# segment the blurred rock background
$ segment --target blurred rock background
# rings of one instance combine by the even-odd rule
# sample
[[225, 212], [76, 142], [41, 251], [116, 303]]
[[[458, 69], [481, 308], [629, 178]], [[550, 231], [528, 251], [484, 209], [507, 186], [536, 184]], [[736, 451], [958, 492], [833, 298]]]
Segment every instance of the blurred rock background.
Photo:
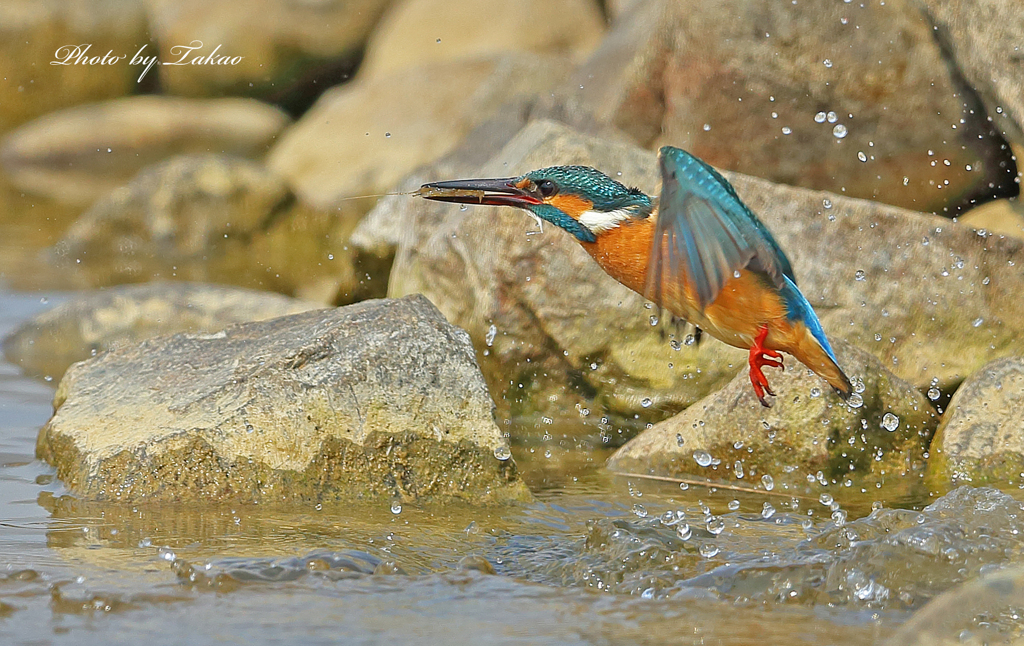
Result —
[[[986, 362], [1023, 354], [1018, 294], [1024, 289], [1024, 210], [1019, 201], [1018, 154], [1024, 150], [1024, 25], [1017, 0], [890, 0], [886, 2], [731, 0], [270, 0], [212, 5], [193, 0], [8, 0], [0, 8], [0, 277], [14, 289], [82, 289], [161, 280], [215, 283], [272, 291], [330, 306], [421, 291], [454, 323], [469, 330], [503, 420], [528, 420], [543, 434], [553, 420], [580, 423], [582, 435], [615, 444], [726, 386], [744, 359], [719, 343], [688, 348], [685, 331], [655, 320], [642, 301], [588, 264], [572, 241], [513, 213], [447, 207], [379, 194], [455, 176], [517, 174], [543, 164], [586, 163], [655, 194], [654, 150], [665, 143], [685, 148], [729, 173], [740, 193], [778, 234], [829, 334], [847, 339], [940, 406]], [[139, 81], [142, 65], [52, 65], [60, 47], [89, 44], [88, 56], [154, 54], [164, 63], [178, 60], [194, 41], [203, 41], [195, 55], [242, 56], [238, 65], [156, 65]]]

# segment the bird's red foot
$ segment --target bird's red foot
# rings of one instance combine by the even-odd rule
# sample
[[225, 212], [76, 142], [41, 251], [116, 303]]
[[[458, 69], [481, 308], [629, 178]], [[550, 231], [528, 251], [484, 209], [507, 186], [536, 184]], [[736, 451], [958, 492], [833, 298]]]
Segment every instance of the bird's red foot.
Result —
[[775, 395], [761, 369], [765, 366], [783, 368], [782, 356], [779, 352], [765, 348], [763, 344], [768, 334], [768, 327], [762, 324], [749, 352], [750, 379], [755, 393], [761, 403], [765, 407], [771, 407], [765, 397], [765, 393], [774, 397]]

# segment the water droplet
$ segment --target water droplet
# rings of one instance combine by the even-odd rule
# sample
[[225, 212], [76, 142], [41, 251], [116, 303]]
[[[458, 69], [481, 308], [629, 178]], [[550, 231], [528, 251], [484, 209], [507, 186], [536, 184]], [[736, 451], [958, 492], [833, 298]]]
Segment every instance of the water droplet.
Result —
[[732, 499], [728, 504], [728, 509], [731, 511], [735, 511], [739, 509], [740, 505], [740, 501], [735, 499]]
[[735, 270], [733, 273], [733, 277], [737, 279], [738, 279], [741, 277], [741, 273], [739, 270]]
[[810, 397], [815, 398], [820, 397], [822, 393], [821, 389], [816, 386], [811, 388], [810, 393]]
[[679, 485], [679, 489], [683, 491], [685, 491], [689, 489], [689, 484], [686, 482], [680, 482]]
[[176, 556], [174, 552], [168, 547], [160, 547], [158, 551], [159, 557], [164, 560], [170, 562], [175, 560]]
[[497, 329], [495, 325], [491, 324], [488, 329], [488, 331], [485, 336], [485, 342], [488, 347], [492, 347], [497, 333]]
[[824, 123], [826, 119], [826, 114], [824, 111], [820, 111], [814, 115], [814, 121], [817, 123]]
[[670, 346], [674, 351], [678, 351], [681, 350], [682, 345], [679, 341], [675, 339], [671, 339], [670, 342]]
[[740, 479], [744, 478], [744, 470], [742, 462], [738, 461], [735, 461], [733, 467], [734, 465], [734, 473], [736, 478]]
[[829, 59], [825, 58], [827, 59], [824, 59], [823, 63], [825, 67], [830, 68], [833, 66], [833, 62]]
[[937, 400], [941, 396], [940, 390], [932, 386], [927, 392], [928, 398], [933, 401]]
[[402, 509], [402, 505], [401, 505], [400, 501], [396, 500], [392, 502], [390, 508], [391, 512], [396, 515], [401, 513]]
[[650, 325], [653, 327], [653, 326], [657, 326], [659, 320], [658, 316], [652, 314], [649, 318]]
[[390, 138], [391, 137], [391, 133], [390, 132], [386, 132], [385, 135], [386, 138]]
[[774, 482], [772, 476], [768, 475], [769, 474], [764, 474], [761, 478], [762, 485], [763, 485], [766, 491], [772, 491], [774, 487]]
[[706, 521], [706, 525], [707, 531], [716, 536], [722, 533], [725, 528], [725, 521], [721, 518], [717, 516], [709, 516]]
[[864, 403], [864, 401], [861, 395], [857, 393], [853, 393], [847, 400], [847, 404], [850, 408], [855, 409], [862, 407]]
[[698, 550], [701, 556], [705, 558], [711, 558], [715, 556], [719, 553], [719, 549], [716, 545], [709, 543], [704, 543], [700, 545]]
[[787, 127], [782, 127], [782, 132], [784, 135], [788, 135], [792, 133], [792, 132], [791, 128]]
[[694, 334], [689, 334], [684, 337], [684, 345], [691, 346], [696, 342], [696, 338]]
[[643, 398], [641, 402], [642, 407], [647, 408], [651, 406], [653, 402], [650, 398]]
[[839, 139], [845, 138], [848, 133], [847, 127], [842, 124], [837, 124], [833, 129], [833, 136]]
[[883, 417], [881, 425], [886, 431], [892, 432], [896, 430], [899, 425], [899, 417], [888, 411]]
[[503, 461], [508, 460], [511, 456], [511, 452], [509, 447], [504, 445], [500, 445], [494, 449], [493, 453], [496, 459]]
[[835, 511], [831, 514], [831, 520], [838, 526], [844, 526], [847, 518], [847, 511], [839, 509]]
[[858, 160], [862, 162], [866, 162], [867, 158], [866, 154], [862, 151], [858, 151], [857, 156]]
[[48, 302], [48, 298], [46, 297], [41, 297], [40, 299], [40, 303], [43, 304], [47, 304]]
[[776, 512], [775, 508], [768, 502], [763, 502], [763, 508], [761, 514], [762, 518], [768, 519], [772, 517]]
[[644, 505], [637, 503], [632, 506], [632, 511], [637, 517], [641, 518], [645, 518], [649, 515]]
[[826, 198], [824, 199], [823, 200], [823, 207], [826, 209], [831, 209], [833, 205], [832, 201], [830, 199]]
[[641, 593], [641, 597], [645, 599], [653, 599], [655, 594], [654, 588], [647, 588]]
[[833, 111], [829, 111], [827, 114], [827, 121], [830, 123], [834, 123], [837, 121], [838, 117], [837, 113]]
[[980, 326], [984, 323], [984, 319], [979, 317], [972, 322], [972, 326], [976, 328]]
[[685, 442], [685, 440], [682, 435], [677, 433], [676, 436], [676, 441], [678, 446], [680, 447], [684, 446]]
[[249, 433], [253, 433], [254, 431], [254, 426], [250, 424], [247, 424], [245, 428], [246, 432]]
[[857, 269], [855, 273], [855, 280], [860, 281], [864, 281], [866, 277], [866, 274], [864, 270]]
[[702, 450], [698, 450], [693, 452], [693, 457], [697, 464], [702, 467], [706, 467], [710, 465], [712, 461], [712, 456], [706, 451]]
[[676, 528], [676, 532], [678, 537], [682, 540], [687, 541], [692, 537], [692, 531], [688, 523], [680, 523]]
[[442, 41], [442, 39], [441, 38], [437, 38], [436, 41], [436, 43], [440, 44]]
[[705, 123], [703, 126], [703, 130], [706, 131], [710, 131], [711, 127], [712, 126], [708, 123]]
[[830, 494], [826, 493], [822, 493], [819, 497], [819, 502], [825, 506], [829, 506], [833, 503], [834, 499]]

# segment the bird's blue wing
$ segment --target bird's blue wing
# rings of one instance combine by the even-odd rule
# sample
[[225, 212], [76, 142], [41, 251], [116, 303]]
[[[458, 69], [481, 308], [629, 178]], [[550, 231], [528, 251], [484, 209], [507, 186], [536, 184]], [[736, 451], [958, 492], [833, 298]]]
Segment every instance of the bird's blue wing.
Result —
[[746, 268], [766, 274], [781, 290], [787, 277], [796, 284], [790, 263], [767, 229], [738, 197], [730, 183], [710, 166], [681, 149], [667, 146], [662, 148], [659, 155], [663, 182], [656, 229], [647, 279], [647, 293], [660, 302], [664, 280], [682, 280], [689, 283], [701, 309], [713, 302], [725, 283], [738, 271]]

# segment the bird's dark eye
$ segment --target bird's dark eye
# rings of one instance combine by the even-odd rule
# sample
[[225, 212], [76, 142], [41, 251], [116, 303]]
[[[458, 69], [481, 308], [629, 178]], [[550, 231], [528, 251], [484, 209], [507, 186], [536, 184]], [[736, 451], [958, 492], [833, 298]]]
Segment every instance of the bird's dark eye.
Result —
[[537, 189], [543, 197], [550, 197], [554, 195], [558, 192], [558, 185], [552, 180], [545, 179], [537, 182]]

